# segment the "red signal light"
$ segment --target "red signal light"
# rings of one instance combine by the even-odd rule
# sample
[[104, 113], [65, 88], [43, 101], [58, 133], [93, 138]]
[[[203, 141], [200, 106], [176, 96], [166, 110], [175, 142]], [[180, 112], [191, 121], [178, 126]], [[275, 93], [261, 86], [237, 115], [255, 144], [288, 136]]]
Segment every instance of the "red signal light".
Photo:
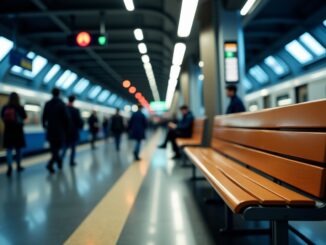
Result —
[[92, 40], [91, 35], [87, 32], [80, 32], [76, 37], [76, 43], [81, 47], [85, 47], [89, 46]]

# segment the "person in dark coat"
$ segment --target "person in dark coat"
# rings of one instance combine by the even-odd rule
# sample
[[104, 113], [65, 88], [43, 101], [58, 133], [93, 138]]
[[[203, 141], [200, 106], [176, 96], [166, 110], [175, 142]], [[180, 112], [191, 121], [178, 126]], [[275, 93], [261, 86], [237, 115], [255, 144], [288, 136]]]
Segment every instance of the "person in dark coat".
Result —
[[67, 107], [68, 111], [71, 121], [71, 129], [67, 135], [67, 139], [65, 143], [65, 147], [63, 149], [62, 155], [62, 159], [64, 159], [64, 157], [68, 148], [72, 149], [71, 150], [70, 157], [70, 166], [75, 166], [76, 164], [75, 159], [76, 147], [78, 143], [79, 139], [79, 132], [83, 127], [84, 124], [80, 114], [80, 112], [73, 104], [75, 100], [75, 96], [71, 95], [68, 99], [68, 105]]
[[53, 167], [54, 163], [57, 163], [59, 169], [63, 168], [62, 167], [62, 159], [60, 155], [60, 151], [67, 139], [68, 133], [71, 127], [70, 117], [66, 106], [60, 98], [60, 90], [55, 87], [52, 91], [53, 98], [45, 104], [42, 118], [43, 126], [46, 131], [46, 136], [49, 143], [50, 144], [51, 158], [49, 162], [46, 167], [51, 174], [55, 172]]
[[23, 131], [24, 121], [27, 117], [26, 113], [24, 109], [20, 104], [20, 100], [17, 93], [11, 93], [9, 96], [9, 100], [7, 104], [3, 108], [1, 113], [2, 119], [4, 123], [4, 137], [3, 146], [7, 149], [6, 153], [7, 163], [8, 168], [7, 171], [7, 176], [10, 177], [12, 173], [13, 153], [13, 149], [15, 149], [16, 155], [17, 171], [20, 172], [24, 169], [21, 165], [21, 148], [25, 147], [26, 143], [25, 142], [24, 132]]
[[97, 136], [97, 135], [99, 131], [99, 121], [97, 116], [96, 111], [93, 111], [91, 115], [88, 120], [89, 130], [91, 134], [91, 148], [94, 149], [95, 149], [95, 143]]
[[142, 107], [141, 105], [138, 105], [138, 109], [137, 112], [133, 113], [129, 122], [129, 130], [130, 138], [135, 140], [136, 142], [133, 154], [134, 154], [134, 160], [139, 161], [140, 159], [139, 154], [140, 152], [141, 142], [144, 138], [145, 140], [145, 131], [147, 127], [147, 120], [145, 116], [141, 111]]
[[116, 150], [119, 151], [120, 151], [120, 146], [121, 136], [125, 128], [122, 116], [120, 114], [120, 110], [118, 109], [116, 109], [116, 113], [111, 119], [111, 131], [115, 141]]
[[169, 129], [164, 142], [158, 147], [161, 148], [166, 148], [168, 142], [171, 142], [175, 155], [172, 159], [176, 159], [180, 158], [180, 153], [178, 147], [176, 143], [176, 138], [189, 138], [192, 136], [194, 117], [192, 113], [189, 109], [187, 105], [184, 105], [180, 107], [180, 109], [182, 114], [182, 118], [177, 124], [173, 123], [169, 123], [168, 125]]
[[104, 117], [102, 124], [102, 128], [104, 136], [104, 139], [107, 141], [109, 138], [109, 121], [108, 117]]
[[226, 91], [227, 95], [230, 99], [230, 103], [227, 109], [226, 114], [230, 114], [235, 113], [245, 112], [246, 110], [244, 105], [240, 98], [237, 95], [237, 87], [234, 85], [229, 85], [226, 87]]

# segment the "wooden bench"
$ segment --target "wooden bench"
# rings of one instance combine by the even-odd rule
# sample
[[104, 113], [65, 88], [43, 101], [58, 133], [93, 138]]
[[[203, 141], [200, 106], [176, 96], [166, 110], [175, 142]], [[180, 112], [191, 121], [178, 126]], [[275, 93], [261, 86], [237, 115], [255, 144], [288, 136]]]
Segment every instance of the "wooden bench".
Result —
[[[188, 157], [204, 175], [231, 211], [235, 214], [241, 215], [245, 220], [264, 220], [271, 221], [271, 231], [273, 244], [288, 244], [288, 221], [293, 220], [305, 221], [326, 220], [326, 205], [325, 201], [326, 173], [326, 100], [299, 104], [285, 107], [269, 109], [257, 112], [236, 114], [216, 117], [214, 121], [213, 135], [210, 147], [186, 147], [185, 152]], [[226, 216], [226, 228], [232, 228], [232, 214], [230, 211]], [[304, 236], [291, 227], [291, 230], [305, 240]]]
[[193, 126], [192, 137], [188, 138], [177, 138], [176, 142], [178, 146], [179, 147], [181, 148], [186, 146], [190, 146], [201, 145], [202, 143], [202, 141], [204, 130], [206, 119], [207, 118], [198, 118], [194, 120]]

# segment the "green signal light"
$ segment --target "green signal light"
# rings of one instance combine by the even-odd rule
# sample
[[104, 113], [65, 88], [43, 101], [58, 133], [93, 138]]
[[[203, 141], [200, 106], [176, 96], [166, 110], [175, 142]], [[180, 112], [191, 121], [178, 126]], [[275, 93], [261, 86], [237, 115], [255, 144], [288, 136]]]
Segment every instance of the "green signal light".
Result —
[[99, 35], [98, 40], [99, 45], [103, 46], [106, 45], [107, 41], [107, 38], [104, 36], [100, 36]]

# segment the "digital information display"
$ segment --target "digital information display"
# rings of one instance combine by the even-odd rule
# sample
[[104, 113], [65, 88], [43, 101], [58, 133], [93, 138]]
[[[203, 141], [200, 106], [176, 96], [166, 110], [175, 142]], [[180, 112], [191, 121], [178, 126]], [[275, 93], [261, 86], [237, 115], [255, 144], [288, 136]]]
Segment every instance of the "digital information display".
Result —
[[227, 83], [235, 83], [239, 82], [239, 69], [238, 50], [238, 46], [236, 42], [225, 42], [224, 45], [224, 49], [225, 69], [225, 79]]
[[22, 68], [27, 70], [32, 71], [33, 65], [33, 60], [26, 57], [26, 54], [21, 52], [17, 50], [11, 50], [10, 55], [10, 64], [13, 66], [18, 66]]

